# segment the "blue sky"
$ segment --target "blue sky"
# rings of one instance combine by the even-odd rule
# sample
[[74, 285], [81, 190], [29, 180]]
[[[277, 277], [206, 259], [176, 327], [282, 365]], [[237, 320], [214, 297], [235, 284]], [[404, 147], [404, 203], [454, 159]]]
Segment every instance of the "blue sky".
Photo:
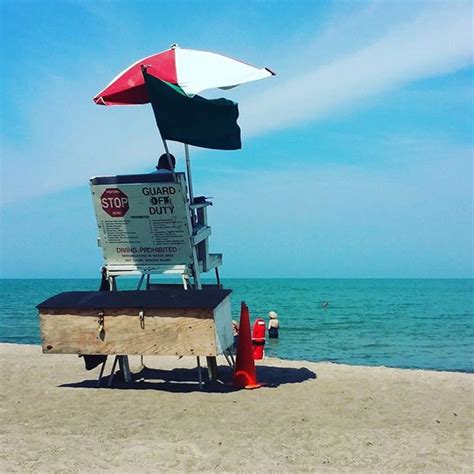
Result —
[[[2, 159], [0, 276], [5, 277], [97, 277], [102, 256], [95, 244], [96, 228], [88, 184], [89, 176], [151, 171], [162, 149], [150, 107], [97, 107], [91, 100], [117, 73], [136, 60], [177, 43], [184, 47], [215, 51], [275, 70], [278, 76], [228, 91], [212, 91], [208, 97], [224, 96], [239, 101], [244, 149], [232, 153], [191, 148], [195, 193], [213, 196], [211, 250], [224, 253], [224, 277], [473, 277], [473, 8], [471, 2], [376, 1], [372, 2], [260, 1], [223, 2], [195, 1], [1, 1], [1, 137]], [[183, 168], [182, 145], [171, 146]]]

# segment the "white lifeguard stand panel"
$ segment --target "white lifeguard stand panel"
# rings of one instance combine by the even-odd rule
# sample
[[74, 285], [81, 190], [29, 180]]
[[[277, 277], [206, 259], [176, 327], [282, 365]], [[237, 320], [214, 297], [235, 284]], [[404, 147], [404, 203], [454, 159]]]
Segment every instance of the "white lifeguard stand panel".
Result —
[[176, 273], [199, 278], [199, 274], [216, 268], [222, 264], [222, 254], [209, 254], [208, 239], [212, 229], [207, 225], [206, 207], [212, 204], [201, 198], [198, 202], [190, 203], [187, 194], [185, 173], [167, 174], [152, 173], [148, 174], [101, 177], [91, 178], [90, 183], [99, 234], [99, 244], [102, 248], [107, 276], [117, 276], [123, 274], [145, 274]]

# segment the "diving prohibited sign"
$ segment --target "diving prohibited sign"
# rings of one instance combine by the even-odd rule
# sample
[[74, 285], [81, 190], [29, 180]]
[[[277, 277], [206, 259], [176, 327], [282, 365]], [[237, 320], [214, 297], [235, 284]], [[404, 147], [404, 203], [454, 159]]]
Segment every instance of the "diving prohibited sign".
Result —
[[185, 182], [131, 182], [120, 184], [100, 183], [101, 178], [95, 178], [91, 188], [100, 240], [106, 266], [126, 271], [150, 271], [158, 268], [172, 271], [176, 266], [188, 265], [192, 258], [192, 250], [190, 241], [191, 229], [189, 210], [187, 203]]
[[101, 198], [101, 204], [102, 208], [106, 213], [112, 217], [123, 217], [129, 209], [129, 205], [128, 198], [120, 189], [116, 188], [108, 188], [102, 193]]

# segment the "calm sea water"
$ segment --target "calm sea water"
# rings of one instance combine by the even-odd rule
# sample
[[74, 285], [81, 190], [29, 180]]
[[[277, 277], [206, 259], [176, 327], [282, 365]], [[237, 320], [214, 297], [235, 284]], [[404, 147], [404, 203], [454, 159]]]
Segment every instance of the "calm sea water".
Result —
[[[250, 307], [251, 318], [266, 317], [269, 310], [277, 310], [281, 326], [280, 339], [267, 341], [266, 354], [283, 358], [316, 361], [330, 361], [348, 364], [461, 371], [474, 372], [474, 279], [413, 280], [375, 279], [230, 279], [224, 281], [225, 286], [234, 290], [232, 297], [234, 319], [238, 319], [240, 304], [242, 300]], [[65, 291], [98, 289], [99, 281], [80, 279], [46, 280], [0, 280], [0, 342], [40, 343], [39, 323], [35, 305], [55, 294]], [[120, 284], [122, 289], [133, 289], [137, 281], [124, 279]]]

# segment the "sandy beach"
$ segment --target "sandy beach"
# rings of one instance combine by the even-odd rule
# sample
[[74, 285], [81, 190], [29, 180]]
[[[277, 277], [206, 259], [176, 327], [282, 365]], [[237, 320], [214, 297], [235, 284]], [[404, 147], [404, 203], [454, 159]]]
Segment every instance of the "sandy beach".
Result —
[[[1, 344], [1, 445], [0, 466], [1, 472], [20, 471], [79, 472], [112, 470], [116, 472], [189, 471], [419, 471], [469, 471], [474, 463], [473, 438], [474, 376], [470, 374], [377, 368], [268, 359], [258, 364], [258, 378], [269, 386], [253, 391], [238, 391], [219, 383], [209, 384], [202, 392], [198, 390], [195, 360], [191, 358], [146, 357], [145, 362], [149, 369], [128, 388], [94, 388], [98, 369], [86, 373], [82, 359], [72, 355], [42, 355], [39, 346]], [[219, 361], [223, 380], [229, 380], [231, 374], [223, 359]], [[132, 370], [139, 371], [139, 357], [130, 359]]]

